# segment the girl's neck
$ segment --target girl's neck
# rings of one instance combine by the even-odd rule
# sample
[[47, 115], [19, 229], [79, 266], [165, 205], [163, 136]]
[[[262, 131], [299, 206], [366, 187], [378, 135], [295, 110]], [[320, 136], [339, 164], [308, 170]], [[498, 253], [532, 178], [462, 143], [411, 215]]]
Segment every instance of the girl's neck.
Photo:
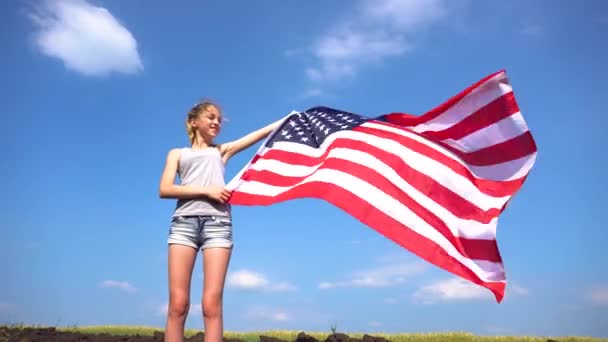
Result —
[[197, 139], [192, 143], [191, 148], [196, 150], [200, 150], [208, 148], [214, 146], [214, 145], [212, 142], [206, 141], [202, 139]]

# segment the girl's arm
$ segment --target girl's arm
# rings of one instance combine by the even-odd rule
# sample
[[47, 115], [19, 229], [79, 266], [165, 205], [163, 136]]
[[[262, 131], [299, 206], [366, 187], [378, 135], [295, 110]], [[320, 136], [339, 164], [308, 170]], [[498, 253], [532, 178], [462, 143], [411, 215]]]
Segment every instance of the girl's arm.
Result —
[[175, 184], [175, 178], [177, 171], [180, 155], [179, 149], [172, 149], [167, 156], [165, 166], [161, 178], [159, 190], [159, 198], [166, 198], [189, 199], [195, 198], [208, 197], [222, 203], [226, 201], [229, 197], [230, 193], [222, 187], [206, 186], [188, 186]]
[[252, 145], [265, 138], [277, 127], [283, 122], [284, 118], [280, 119], [262, 128], [252, 132], [236, 140], [222, 144], [219, 147], [225, 163], [233, 156], [242, 151], [252, 146]]

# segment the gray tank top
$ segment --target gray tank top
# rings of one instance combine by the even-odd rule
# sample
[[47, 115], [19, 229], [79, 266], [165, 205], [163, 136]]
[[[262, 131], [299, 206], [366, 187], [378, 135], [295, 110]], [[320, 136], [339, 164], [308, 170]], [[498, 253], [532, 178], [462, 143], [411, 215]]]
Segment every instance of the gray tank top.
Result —
[[[225, 168], [222, 157], [218, 149], [214, 147], [207, 148], [202, 150], [194, 150], [189, 147], [181, 148], [178, 170], [178, 174], [182, 185], [215, 186], [225, 186], [224, 174]], [[178, 199], [176, 207], [173, 216], [213, 215], [218, 216], [230, 216], [231, 212], [231, 208], [229, 204], [223, 204], [207, 198], [199, 198], [195, 199]]]

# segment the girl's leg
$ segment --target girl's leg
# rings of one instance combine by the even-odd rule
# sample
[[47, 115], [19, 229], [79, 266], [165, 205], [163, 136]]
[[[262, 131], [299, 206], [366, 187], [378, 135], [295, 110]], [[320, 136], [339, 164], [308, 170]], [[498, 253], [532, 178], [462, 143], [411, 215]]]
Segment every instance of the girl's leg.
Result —
[[168, 314], [166, 324], [165, 341], [169, 342], [178, 341], [183, 341], [184, 335], [184, 327], [190, 305], [190, 285], [193, 268], [196, 258], [197, 251], [193, 247], [176, 244], [170, 244], [168, 248], [169, 295]]
[[205, 332], [205, 342], [222, 342], [223, 338], [223, 292], [226, 275], [231, 255], [232, 248], [218, 248], [207, 248], [203, 250], [204, 280], [202, 305], [204, 318]]

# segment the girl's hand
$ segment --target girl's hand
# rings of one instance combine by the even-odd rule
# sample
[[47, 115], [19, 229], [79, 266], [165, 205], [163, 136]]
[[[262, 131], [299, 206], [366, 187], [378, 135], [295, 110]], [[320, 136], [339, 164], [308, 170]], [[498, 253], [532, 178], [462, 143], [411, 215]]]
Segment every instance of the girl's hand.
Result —
[[207, 187], [206, 191], [206, 195], [210, 198], [217, 201], [221, 203], [225, 203], [230, 197], [231, 196], [231, 192], [223, 187], [221, 186], [210, 186], [212, 187]]

